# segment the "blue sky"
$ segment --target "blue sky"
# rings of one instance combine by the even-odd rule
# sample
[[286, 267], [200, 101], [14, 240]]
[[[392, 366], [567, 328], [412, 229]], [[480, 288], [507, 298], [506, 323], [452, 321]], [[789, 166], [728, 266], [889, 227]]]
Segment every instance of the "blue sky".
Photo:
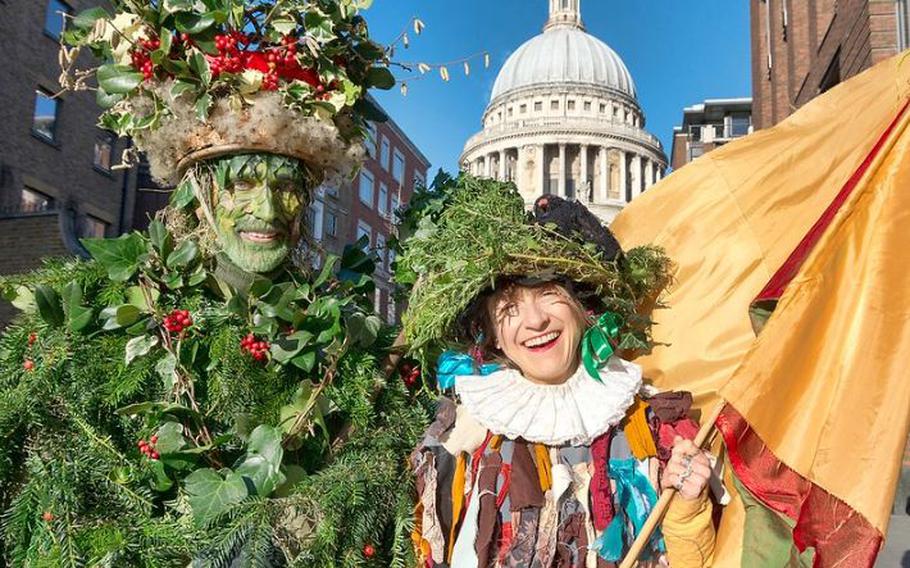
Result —
[[[470, 77], [465, 77], [460, 66], [450, 67], [451, 81], [445, 84], [436, 72], [410, 83], [406, 98], [398, 90], [374, 93], [392, 117], [431, 161], [434, 173], [438, 167], [453, 171], [465, 140], [480, 129], [480, 120], [498, 71], [509, 55], [528, 39], [540, 32], [547, 16], [547, 0], [378, 0], [364, 14], [370, 25], [371, 35], [380, 42], [390, 43], [415, 15], [427, 24], [422, 36], [411, 35], [410, 49], [397, 49], [396, 61], [442, 63], [487, 50], [491, 56], [490, 69], [482, 69], [482, 60], [474, 60]], [[711, 98], [751, 96], [749, 20], [748, 2], [741, 0], [582, 0], [582, 13], [588, 32], [606, 42], [622, 57], [634, 78], [647, 120], [646, 128], [661, 139], [668, 154], [673, 126], [681, 121], [683, 107]], [[404, 78], [408, 74], [396, 69], [396, 75]]]

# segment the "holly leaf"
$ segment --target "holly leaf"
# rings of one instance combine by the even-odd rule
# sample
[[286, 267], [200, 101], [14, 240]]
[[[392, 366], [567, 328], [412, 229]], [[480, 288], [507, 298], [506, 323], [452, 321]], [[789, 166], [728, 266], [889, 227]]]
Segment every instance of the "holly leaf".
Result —
[[308, 351], [295, 357], [290, 362], [295, 366], [306, 372], [310, 372], [314, 368], [316, 361], [316, 351]]
[[132, 233], [115, 239], [82, 239], [81, 242], [88, 251], [107, 271], [110, 278], [115, 281], [120, 282], [129, 280], [136, 272], [140, 263], [146, 259], [146, 246], [142, 236], [137, 233]]
[[157, 345], [159, 340], [157, 336], [151, 335], [142, 335], [131, 339], [127, 342], [125, 351], [126, 351], [125, 359], [127, 365], [137, 358], [145, 355], [149, 353], [153, 347]]
[[200, 14], [185, 12], [176, 14], [175, 24], [178, 31], [193, 35], [203, 32], [212, 26], [216, 22], [215, 14], [211, 12]]
[[40, 317], [51, 326], [58, 327], [64, 323], [64, 315], [59, 296], [55, 290], [49, 286], [45, 285], [39, 285], [35, 287], [34, 296]]
[[125, 94], [129, 93], [138, 87], [144, 78], [142, 74], [138, 72], [132, 67], [128, 65], [119, 65], [109, 64], [100, 66], [96, 74], [99, 87], [109, 94]]
[[174, 269], [186, 267], [197, 258], [199, 251], [197, 244], [192, 240], [185, 240], [170, 254], [167, 257], [165, 264], [170, 268]]
[[377, 67], [372, 67], [367, 71], [366, 82], [369, 87], [384, 90], [388, 90], [394, 87], [396, 83], [394, 76], [390, 70], [386, 67], [379, 66]]
[[63, 307], [69, 327], [74, 332], [79, 331], [84, 328], [91, 322], [93, 313], [91, 308], [86, 307], [82, 305], [83, 293], [81, 285], [77, 282], [73, 281], [68, 284], [64, 289], [63, 294]]
[[242, 476], [235, 472], [226, 469], [226, 476], [210, 468], [196, 470], [184, 479], [184, 491], [186, 492], [196, 526], [201, 527], [231, 507], [245, 500], [249, 494], [247, 486]]
[[89, 30], [93, 28], [98, 19], [109, 17], [108, 13], [102, 7], [94, 7], [81, 11], [72, 21], [72, 26], [81, 30]]
[[177, 363], [175, 355], [168, 351], [157, 363], [155, 369], [156, 371], [162, 379], [166, 390], [170, 391], [173, 387], [176, 380], [176, 367]]
[[247, 454], [243, 462], [236, 469], [236, 473], [250, 479], [256, 489], [257, 494], [261, 496], [268, 496], [287, 479], [281, 470], [281, 463], [283, 456], [283, 449], [281, 445], [281, 432], [276, 428], [266, 425], [259, 425], [250, 435]]

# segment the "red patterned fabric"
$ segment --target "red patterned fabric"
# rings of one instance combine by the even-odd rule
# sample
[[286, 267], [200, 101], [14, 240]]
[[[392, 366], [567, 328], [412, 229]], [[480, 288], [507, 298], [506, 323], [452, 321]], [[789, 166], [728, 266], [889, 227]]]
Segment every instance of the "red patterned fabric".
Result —
[[733, 470], [741, 483], [760, 501], [771, 509], [788, 517], [796, 522], [793, 534], [795, 544], [800, 551], [814, 547], [814, 568], [850, 566], [855, 567], [872, 567], [882, 543], [882, 534], [863, 517], [839, 499], [807, 480], [778, 460], [744, 418], [729, 403], [715, 423], [723, 436]]
[[599, 531], [605, 530], [612, 520], [614, 513], [611, 484], [609, 476], [609, 455], [613, 429], [595, 439], [591, 447], [592, 460], [594, 470], [590, 486], [592, 523], [595, 529]]

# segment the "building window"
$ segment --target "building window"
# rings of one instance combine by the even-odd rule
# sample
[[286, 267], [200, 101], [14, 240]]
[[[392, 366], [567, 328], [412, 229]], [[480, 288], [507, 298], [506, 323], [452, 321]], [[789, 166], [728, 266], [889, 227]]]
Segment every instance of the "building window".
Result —
[[730, 137], [740, 137], [748, 134], [751, 121], [749, 115], [734, 115], [730, 117]]
[[108, 224], [105, 222], [97, 218], [87, 214], [82, 220], [79, 232], [80, 238], [105, 238]]
[[379, 191], [378, 204], [377, 208], [380, 214], [386, 214], [388, 211], [388, 186], [384, 183], [380, 182], [380, 187]]
[[575, 101], [573, 100], [571, 100], [567, 102], [567, 110], [575, 110]]
[[50, 210], [53, 206], [53, 198], [45, 194], [31, 188], [26, 187], [22, 189], [20, 204], [21, 211], [26, 212], [38, 212]]
[[525, 114], [527, 111], [527, 105], [525, 104], [521, 104], [520, 107], [520, 112], [521, 114]]
[[358, 221], [357, 232], [356, 237], [358, 242], [363, 238], [365, 238], [365, 248], [369, 248], [372, 241], [372, 230], [369, 224], [361, 220], [362, 221]]
[[601, 114], [606, 113], [607, 107], [606, 103], [600, 103], [599, 110]]
[[508, 117], [512, 117], [513, 115], [513, 107], [509, 107], [507, 113]]
[[393, 177], [399, 184], [403, 184], [405, 169], [405, 160], [404, 156], [397, 148], [394, 153], [392, 172]]
[[325, 234], [331, 237], [337, 237], [337, 217], [332, 211], [327, 211], [325, 217]]
[[309, 222], [312, 238], [318, 242], [322, 240], [323, 234], [324, 202], [315, 199], [309, 207]]
[[390, 150], [390, 143], [388, 138], [382, 137], [381, 146], [381, 150], [380, 161], [383, 168], [387, 171], [389, 170]]
[[391, 211], [393, 214], [397, 212], [401, 206], [400, 202], [400, 198], [398, 194], [393, 194], [391, 198]]
[[374, 180], [373, 175], [369, 172], [364, 170], [360, 172], [359, 197], [361, 202], [371, 208], [373, 207], [373, 194]]
[[56, 124], [58, 116], [59, 106], [59, 101], [51, 97], [49, 93], [39, 88], [36, 93], [35, 105], [33, 119], [32, 130], [36, 135], [45, 140], [51, 142], [56, 142]]
[[374, 313], [381, 313], [381, 309], [382, 291], [380, 287], [376, 287], [374, 291]]
[[543, 106], [542, 102], [538, 101], [534, 103], [534, 110], [535, 112], [539, 112], [542, 111]]
[[590, 101], [584, 101], [583, 106], [584, 111], [590, 111], [592, 107], [592, 105]]
[[557, 100], [552, 100], [550, 106], [551, 110], [559, 110], [559, 101]]
[[387, 319], [387, 323], [391, 324], [395, 324], [397, 318], [396, 307], [394, 299], [390, 293], [389, 295], [386, 306], [387, 314], [386, 312]]
[[388, 270], [387, 258], [386, 243], [384, 235], [377, 235], [376, 240], [376, 251], [379, 257], [379, 266], [384, 270]]
[[414, 189], [421, 188], [425, 188], [426, 184], [425, 178], [423, 174], [416, 170], [415, 169], [414, 174], [413, 183]]
[[111, 173], [111, 163], [114, 139], [112, 135], [106, 133], [99, 135], [96, 139], [94, 149], [94, 166], [98, 169], [107, 173]]
[[367, 122], [367, 132], [364, 141], [364, 147], [366, 150], [369, 157], [376, 159], [377, 140], [378, 132], [375, 123]]
[[66, 27], [66, 20], [64, 14], [72, 14], [72, 8], [60, 0], [49, 0], [46, 10], [44, 32], [56, 40], [59, 40]]

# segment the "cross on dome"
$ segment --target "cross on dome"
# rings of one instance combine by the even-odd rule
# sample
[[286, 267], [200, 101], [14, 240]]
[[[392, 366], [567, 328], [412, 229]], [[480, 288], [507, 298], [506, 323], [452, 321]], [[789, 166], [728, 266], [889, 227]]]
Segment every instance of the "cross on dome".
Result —
[[549, 19], [544, 27], [544, 31], [561, 28], [574, 28], [584, 30], [585, 28], [581, 16], [580, 0], [549, 0]]

